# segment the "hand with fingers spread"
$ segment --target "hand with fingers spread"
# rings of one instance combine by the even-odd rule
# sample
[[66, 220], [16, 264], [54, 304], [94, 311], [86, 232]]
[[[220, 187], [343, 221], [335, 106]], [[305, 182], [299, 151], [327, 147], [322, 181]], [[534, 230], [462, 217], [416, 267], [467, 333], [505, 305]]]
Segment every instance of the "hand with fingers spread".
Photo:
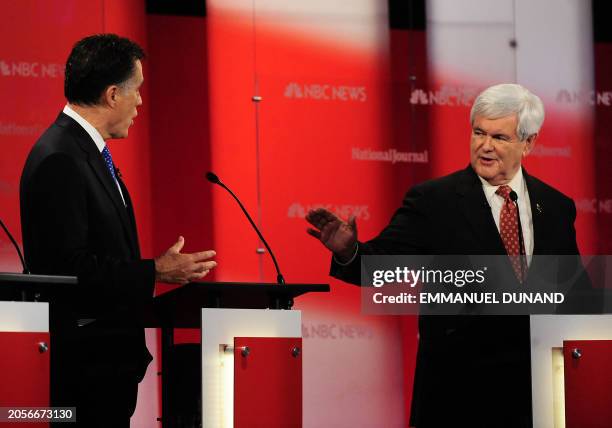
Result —
[[180, 252], [184, 245], [185, 241], [183, 237], [179, 236], [178, 241], [162, 255], [155, 259], [156, 280], [160, 282], [178, 284], [183, 284], [203, 278], [212, 269], [218, 264], [214, 261], [208, 260], [216, 255], [215, 251], [211, 250], [188, 254], [184, 254]]
[[354, 254], [357, 243], [357, 229], [355, 217], [351, 216], [347, 223], [334, 214], [323, 208], [310, 210], [306, 216], [306, 220], [315, 228], [308, 228], [307, 233], [321, 241], [327, 248], [333, 252], [338, 260], [343, 261], [349, 261]]

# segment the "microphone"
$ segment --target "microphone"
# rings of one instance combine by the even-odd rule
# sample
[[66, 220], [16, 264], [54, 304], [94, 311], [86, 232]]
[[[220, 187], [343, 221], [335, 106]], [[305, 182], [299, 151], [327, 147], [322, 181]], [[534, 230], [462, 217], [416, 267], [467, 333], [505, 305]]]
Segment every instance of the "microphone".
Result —
[[206, 179], [210, 182], [218, 185], [225, 189], [236, 201], [252, 226], [257, 234], [259, 238], [265, 246], [269, 253], [271, 257], [275, 267], [277, 274], [277, 283], [281, 285], [285, 284], [285, 280], [283, 276], [280, 271], [277, 261], [271, 249], [245, 208], [241, 202], [238, 198], [225, 184], [221, 182], [217, 175], [210, 171], [205, 174]]
[[30, 274], [30, 272], [26, 265], [25, 261], [17, 243], [7, 228], [2, 221], [1, 219], [0, 221], [0, 225], [5, 232], [8, 237], [15, 248], [20, 259], [23, 269], [23, 273], [26, 274]]
[[521, 224], [520, 213], [518, 203], [518, 195], [513, 189], [509, 194], [510, 199], [512, 200], [516, 207], [517, 212], [518, 228], [519, 248], [521, 267], [523, 279], [525, 277], [526, 267], [526, 259], [525, 261], [526, 251], [523, 236], [522, 226]]
[[217, 175], [210, 171], [206, 173], [205, 176], [207, 180], [214, 184], [221, 184], [221, 183]]

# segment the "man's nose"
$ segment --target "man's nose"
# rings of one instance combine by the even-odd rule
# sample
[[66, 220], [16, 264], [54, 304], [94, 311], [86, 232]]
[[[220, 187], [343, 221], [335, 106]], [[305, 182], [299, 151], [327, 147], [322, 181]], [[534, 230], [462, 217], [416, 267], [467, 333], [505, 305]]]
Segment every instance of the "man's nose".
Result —
[[489, 135], [485, 135], [483, 144], [482, 148], [486, 151], [490, 151], [494, 149], [494, 145], [492, 139], [493, 138]]

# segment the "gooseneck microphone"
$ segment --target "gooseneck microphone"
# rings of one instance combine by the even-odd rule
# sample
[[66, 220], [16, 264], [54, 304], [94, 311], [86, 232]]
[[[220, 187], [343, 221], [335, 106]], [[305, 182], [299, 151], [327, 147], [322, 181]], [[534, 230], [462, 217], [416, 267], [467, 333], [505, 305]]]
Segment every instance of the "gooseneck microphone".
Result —
[[284, 278], [280, 271], [277, 261], [271, 249], [245, 208], [241, 202], [238, 198], [225, 184], [221, 182], [217, 175], [209, 171], [205, 175], [206, 179], [212, 183], [220, 186], [226, 190], [236, 201], [239, 205], [245, 215], [253, 228], [262, 242], [264, 244], [270, 255], [274, 264], [277, 274], [277, 284], [285, 284]]
[[0, 225], [5, 232], [8, 237], [15, 248], [20, 259], [23, 269], [23, 273], [25, 274], [29, 274], [30, 272], [26, 265], [24, 258], [18, 245], [16, 241], [2, 221], [1, 219], [0, 221]]
[[518, 202], [518, 195], [513, 189], [509, 194], [510, 199], [512, 200], [516, 207], [517, 212], [518, 228], [519, 249], [520, 257], [521, 269], [523, 278], [525, 277], [526, 269], [527, 269], [526, 264], [526, 251], [524, 241], [519, 209]]

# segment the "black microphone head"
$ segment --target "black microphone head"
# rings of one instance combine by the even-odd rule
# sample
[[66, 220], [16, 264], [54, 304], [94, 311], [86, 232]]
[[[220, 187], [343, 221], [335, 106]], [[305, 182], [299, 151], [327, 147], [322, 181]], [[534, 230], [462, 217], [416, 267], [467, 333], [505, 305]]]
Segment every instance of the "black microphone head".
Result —
[[514, 202], [516, 202], [518, 200], [518, 196], [516, 192], [513, 190], [509, 193], [510, 199]]
[[212, 183], [217, 184], [221, 183], [217, 175], [210, 171], [205, 174], [206, 179]]

